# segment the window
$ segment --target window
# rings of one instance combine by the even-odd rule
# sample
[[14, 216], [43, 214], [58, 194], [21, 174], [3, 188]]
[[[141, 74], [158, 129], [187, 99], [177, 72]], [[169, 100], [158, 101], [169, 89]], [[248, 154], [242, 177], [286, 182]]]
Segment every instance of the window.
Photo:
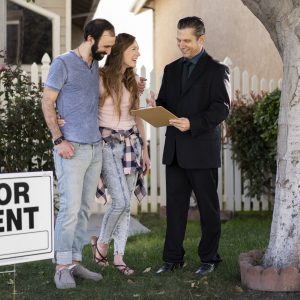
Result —
[[47, 52], [52, 58], [52, 23], [47, 18], [9, 1], [7, 1], [7, 57], [8, 63], [13, 64], [21, 63], [22, 64], [32, 64], [33, 62], [40, 63], [43, 55]]

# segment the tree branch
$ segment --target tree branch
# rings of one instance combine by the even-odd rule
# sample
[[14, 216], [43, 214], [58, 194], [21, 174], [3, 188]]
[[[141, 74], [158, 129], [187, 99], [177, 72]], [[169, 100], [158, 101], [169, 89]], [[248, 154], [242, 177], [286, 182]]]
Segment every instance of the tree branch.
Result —
[[292, 0], [294, 7], [300, 7], [300, 0]]
[[300, 5], [300, 0], [285, 0], [284, 2], [279, 0], [241, 0], [249, 9], [262, 23], [265, 27], [269, 33], [273, 41], [281, 56], [283, 55], [283, 49], [282, 45], [279, 41], [280, 39], [279, 32], [276, 30], [278, 25], [281, 21], [282, 17], [290, 13], [294, 7]]

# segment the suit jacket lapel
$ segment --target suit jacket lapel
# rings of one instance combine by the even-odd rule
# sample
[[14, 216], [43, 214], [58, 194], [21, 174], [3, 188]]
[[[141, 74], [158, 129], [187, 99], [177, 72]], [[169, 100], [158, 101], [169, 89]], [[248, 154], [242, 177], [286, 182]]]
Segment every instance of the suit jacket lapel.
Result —
[[198, 78], [204, 74], [207, 68], [207, 63], [209, 59], [209, 57], [207, 53], [205, 51], [202, 57], [200, 57], [199, 61], [192, 72], [189, 79], [188, 80], [181, 93], [181, 96], [183, 96], [191, 87]]

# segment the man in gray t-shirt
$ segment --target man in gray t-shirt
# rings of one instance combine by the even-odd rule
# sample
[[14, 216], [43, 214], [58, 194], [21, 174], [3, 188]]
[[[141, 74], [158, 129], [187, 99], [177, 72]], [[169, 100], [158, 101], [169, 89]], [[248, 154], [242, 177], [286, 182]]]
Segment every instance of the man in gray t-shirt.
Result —
[[[94, 199], [102, 162], [102, 151], [100, 143], [101, 138], [98, 127], [97, 117], [99, 98], [99, 74], [97, 61], [110, 53], [115, 41], [115, 34], [113, 25], [104, 19], [96, 19], [89, 22], [84, 29], [84, 40], [76, 49], [55, 58], [52, 63], [45, 86], [42, 104], [44, 116], [52, 135], [54, 146], [54, 160], [60, 198], [60, 208], [56, 221], [54, 242], [56, 269], [54, 280], [57, 288], [63, 289], [76, 287], [74, 276], [90, 279], [97, 281], [102, 278], [101, 274], [89, 271], [81, 265], [83, 241], [87, 226], [87, 221], [90, 214], [90, 208]], [[55, 107], [57, 108], [59, 114], [65, 121], [65, 126], [59, 129]]]

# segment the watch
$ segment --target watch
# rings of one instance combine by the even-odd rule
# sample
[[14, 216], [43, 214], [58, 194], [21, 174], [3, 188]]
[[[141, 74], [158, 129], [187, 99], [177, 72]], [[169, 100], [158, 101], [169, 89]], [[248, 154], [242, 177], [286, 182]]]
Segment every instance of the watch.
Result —
[[53, 139], [53, 144], [56, 145], [57, 145], [61, 144], [63, 140], [65, 140], [64, 136], [60, 136], [60, 137], [54, 140]]

